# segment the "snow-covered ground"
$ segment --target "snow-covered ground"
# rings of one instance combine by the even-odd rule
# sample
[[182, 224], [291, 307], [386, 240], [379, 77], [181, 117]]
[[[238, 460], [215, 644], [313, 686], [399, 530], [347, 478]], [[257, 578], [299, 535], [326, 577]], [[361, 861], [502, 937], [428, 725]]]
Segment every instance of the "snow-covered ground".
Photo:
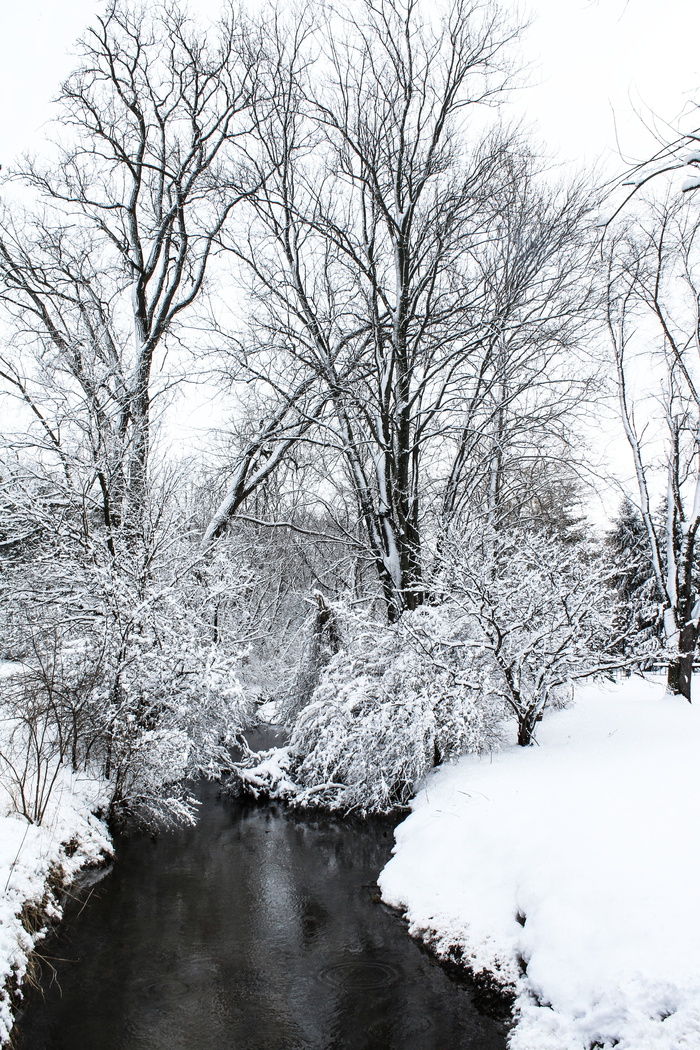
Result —
[[[69, 885], [82, 868], [98, 864], [111, 854], [111, 844], [106, 827], [92, 813], [105, 800], [100, 797], [104, 787], [94, 781], [73, 774], [66, 768], [61, 770], [50, 799], [42, 825], [30, 824], [14, 811], [10, 792], [0, 767], [0, 1046], [7, 1042], [12, 1024], [12, 995], [16, 993], [27, 969], [29, 954], [46, 933], [45, 920], [58, 920], [61, 915], [60, 891]], [[0, 661], [0, 675], [12, 674], [17, 668]]]
[[395, 854], [379, 878], [384, 900], [406, 912], [413, 934], [423, 936], [443, 955], [456, 946], [475, 971], [492, 971], [516, 987], [516, 1022], [510, 1041], [511, 1050], [588, 1050], [594, 1046], [622, 1050], [698, 1050], [700, 1043], [700, 707], [666, 695], [660, 677], [647, 681], [635, 677], [614, 685], [577, 687], [575, 707], [550, 713], [538, 728], [536, 747], [510, 747], [490, 757], [467, 756], [432, 773], [414, 801], [412, 814], [397, 828]]

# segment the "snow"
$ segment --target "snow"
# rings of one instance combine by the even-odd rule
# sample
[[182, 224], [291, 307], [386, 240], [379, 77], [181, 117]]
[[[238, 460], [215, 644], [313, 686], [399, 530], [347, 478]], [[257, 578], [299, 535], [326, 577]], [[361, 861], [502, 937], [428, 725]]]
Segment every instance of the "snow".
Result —
[[21, 673], [23, 665], [21, 663], [7, 660], [0, 660], [0, 677], [10, 678], [14, 675]]
[[246, 769], [242, 764], [237, 766], [237, 774], [246, 791], [255, 797], [266, 796], [285, 798], [293, 797], [297, 790], [296, 786], [288, 776], [289, 748], [285, 746], [263, 751], [254, 756], [254, 764]]
[[632, 177], [625, 180], [622, 184], [623, 186], [638, 187], [642, 185], [647, 181], [648, 177], [648, 173], [632, 178]]
[[[10, 791], [0, 777], [0, 1046], [7, 1043], [13, 1023], [12, 997], [9, 988], [16, 995], [27, 968], [29, 954], [48, 931], [44, 921], [61, 919], [61, 890], [69, 885], [83, 868], [100, 864], [113, 852], [106, 827], [93, 813], [107, 802], [102, 783], [72, 773], [66, 766], [60, 772], [42, 825], [32, 824], [14, 811]], [[30, 933], [22, 921], [22, 912], [35, 911], [39, 928]], [[0, 676], [6, 677], [21, 672], [21, 665], [0, 661]]]
[[645, 681], [637, 677], [612, 685], [578, 687], [575, 707], [550, 713], [538, 728], [538, 747], [510, 747], [488, 758], [471, 755], [433, 771], [416, 797], [411, 815], [397, 828], [395, 854], [379, 878], [383, 898], [406, 913], [412, 934], [424, 937], [443, 956], [456, 947], [474, 971], [489, 971], [516, 990], [516, 1023], [510, 1038], [511, 1050], [588, 1050], [593, 1045], [622, 1050], [680, 1050], [700, 1047], [700, 827], [697, 810], [700, 793], [700, 709], [666, 695], [660, 678]]

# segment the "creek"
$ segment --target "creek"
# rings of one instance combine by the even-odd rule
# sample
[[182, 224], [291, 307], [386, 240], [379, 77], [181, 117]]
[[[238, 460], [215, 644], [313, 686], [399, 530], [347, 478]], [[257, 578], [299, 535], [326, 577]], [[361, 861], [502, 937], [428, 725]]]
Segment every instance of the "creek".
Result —
[[156, 836], [133, 834], [117, 840], [117, 860], [103, 879], [68, 903], [61, 928], [42, 947], [41, 988], [29, 990], [14, 1032], [17, 1050], [505, 1050], [505, 1025], [477, 1011], [469, 983], [454, 978], [408, 935], [404, 924], [379, 902], [374, 881], [392, 852], [393, 823], [383, 818], [364, 821], [296, 814], [277, 806], [221, 797], [217, 784], [198, 784], [201, 803], [198, 826]]

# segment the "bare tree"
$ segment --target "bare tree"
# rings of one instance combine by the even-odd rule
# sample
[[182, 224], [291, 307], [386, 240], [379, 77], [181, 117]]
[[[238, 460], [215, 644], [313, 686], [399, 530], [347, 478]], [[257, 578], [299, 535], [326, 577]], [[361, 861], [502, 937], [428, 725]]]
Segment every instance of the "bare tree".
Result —
[[146, 489], [154, 397], [164, 384], [155, 378], [157, 357], [178, 319], [201, 293], [213, 245], [242, 192], [241, 157], [258, 83], [255, 70], [260, 56], [249, 26], [233, 11], [207, 36], [174, 4], [163, 4], [150, 11], [113, 1], [80, 43], [81, 63], [63, 86], [58, 102], [64, 134], [50, 163], [27, 162], [9, 177], [23, 181], [41, 202], [22, 222], [14, 206], [6, 208], [0, 228], [0, 297], [16, 328], [14, 353], [2, 356], [1, 377], [31, 409], [44, 448], [57, 457], [71, 485], [77, 469], [84, 495], [95, 490], [108, 534], [115, 523], [139, 511]]
[[[260, 117], [259, 191], [251, 198], [252, 220], [246, 244], [240, 237], [228, 247], [253, 275], [254, 325], [232, 354], [232, 368], [278, 398], [278, 415], [271, 413], [241, 458], [239, 474], [206, 533], [209, 539], [220, 532], [244, 499], [247, 484], [282, 457], [293, 440], [315, 441], [338, 449], [357, 504], [358, 525], [373, 559], [391, 620], [420, 604], [424, 597], [421, 530], [426, 504], [440, 504], [445, 485], [452, 512], [474, 456], [470, 441], [484, 459], [483, 429], [494, 428], [500, 406], [514, 406], [535, 378], [553, 377], [553, 348], [565, 345], [565, 294], [579, 266], [568, 240], [586, 207], [577, 193], [547, 200], [537, 187], [534, 163], [521, 142], [499, 129], [483, 132], [483, 113], [500, 102], [509, 78], [507, 50], [517, 32], [495, 6], [455, 0], [439, 20], [428, 18], [415, 0], [384, 0], [332, 16], [312, 38], [323, 47], [320, 68], [313, 68], [307, 45], [311, 27], [273, 25], [269, 70], [275, 107]], [[504, 390], [497, 355], [510, 366], [511, 386]], [[493, 439], [485, 458], [493, 459]]]
[[[632, 231], [618, 236], [610, 245], [608, 253], [609, 294], [608, 323], [617, 373], [621, 419], [633, 456], [642, 514], [658, 593], [662, 596], [665, 644], [669, 657], [667, 689], [690, 700], [692, 667], [699, 634], [697, 542], [700, 517], [700, 220], [693, 206], [683, 200], [649, 206]], [[660, 474], [663, 478], [663, 510], [658, 514], [654, 499], [655, 483]], [[663, 446], [658, 467], [654, 447]]]
[[491, 525], [512, 525], [536, 517], [541, 528], [543, 503], [554, 489], [570, 501], [581, 474], [581, 455], [575, 447], [574, 420], [587, 411], [598, 390], [597, 368], [585, 349], [585, 332], [597, 299], [587, 267], [593, 242], [587, 222], [592, 199], [579, 185], [542, 184], [537, 178], [534, 162], [523, 143], [518, 155], [511, 155], [498, 194], [492, 202], [487, 244], [480, 246], [479, 261], [484, 277], [483, 341], [477, 371], [463, 387], [461, 403], [456, 402], [452, 425], [442, 430], [450, 448], [449, 470], [442, 486], [441, 519], [444, 530], [475, 511]]

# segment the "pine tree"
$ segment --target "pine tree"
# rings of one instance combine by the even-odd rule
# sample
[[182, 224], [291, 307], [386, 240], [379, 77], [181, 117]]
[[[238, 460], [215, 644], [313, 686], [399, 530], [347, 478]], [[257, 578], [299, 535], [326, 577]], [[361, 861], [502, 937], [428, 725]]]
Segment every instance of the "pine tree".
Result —
[[621, 640], [618, 647], [621, 652], [640, 653], [663, 643], [662, 603], [649, 554], [647, 535], [642, 517], [638, 509], [629, 497], [624, 496], [618, 513], [605, 537], [605, 546], [617, 571], [612, 581], [620, 597], [623, 620], [619, 624]]

